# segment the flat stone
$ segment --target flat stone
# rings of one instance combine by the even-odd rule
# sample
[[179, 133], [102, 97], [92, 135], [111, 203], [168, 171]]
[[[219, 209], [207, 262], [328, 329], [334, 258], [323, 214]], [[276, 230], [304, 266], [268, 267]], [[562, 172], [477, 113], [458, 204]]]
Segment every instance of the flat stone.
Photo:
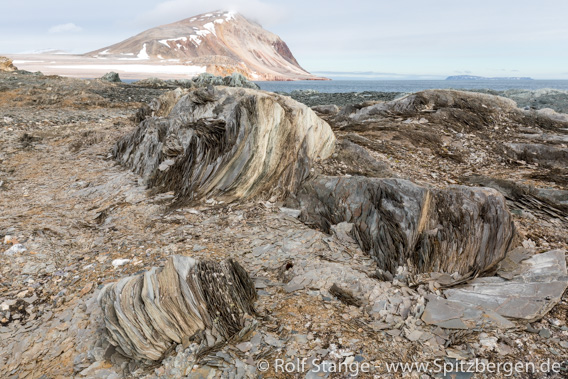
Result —
[[448, 300], [431, 295], [426, 298], [429, 300], [421, 319], [426, 323], [448, 329], [467, 329], [485, 326], [487, 325], [499, 328], [511, 328], [515, 326], [514, 324], [492, 310], [485, 309], [479, 306]]
[[268, 344], [275, 347], [282, 347], [284, 346], [284, 342], [283, 341], [276, 338], [269, 334], [266, 334], [264, 338], [264, 341]]
[[487, 310], [491, 310], [504, 317], [523, 319], [529, 321], [534, 321], [541, 318], [553, 308], [560, 300], [568, 285], [568, 279], [566, 267], [565, 252], [561, 250], [555, 250], [536, 255], [519, 263], [519, 268], [514, 270], [517, 274], [509, 280], [496, 277], [475, 279], [465, 286], [459, 288], [445, 290], [444, 293], [447, 299], [459, 303], [477, 306]]
[[269, 244], [267, 245], [265, 245], [256, 247], [252, 250], [252, 254], [256, 257], [262, 256], [263, 255], [270, 251], [275, 249], [276, 248], [275, 245]]
[[128, 259], [116, 259], [112, 261], [112, 266], [116, 268], [117, 268], [126, 264], [130, 262], [132, 260]]
[[300, 216], [301, 212], [301, 210], [293, 209], [292, 208], [280, 207], [280, 211], [287, 216], [294, 218], [298, 218]]
[[549, 329], [544, 328], [539, 331], [539, 336], [543, 338], [550, 338], [552, 335]]
[[305, 288], [305, 287], [312, 281], [304, 277], [294, 277], [289, 283], [284, 286], [284, 290], [288, 293], [291, 293]]
[[415, 341], [419, 340], [423, 334], [423, 332], [419, 330], [414, 330], [407, 334], [406, 337], [407, 339], [414, 342]]
[[243, 352], [247, 352], [248, 351], [253, 347], [252, 343], [248, 342], [244, 342], [236, 345], [237, 348]]
[[394, 337], [399, 336], [401, 335], [401, 331], [397, 329], [390, 329], [392, 330], [387, 330], [386, 333]]
[[27, 251], [26, 247], [24, 245], [20, 244], [16, 244], [14, 245], [4, 252], [5, 255], [10, 256], [11, 256], [22, 253]]
[[427, 306], [422, 316], [422, 320], [428, 324], [436, 324], [461, 317], [463, 314], [465, 307], [455, 302], [444, 301], [443, 299], [435, 298], [429, 300]]
[[449, 320], [438, 323], [437, 325], [443, 328], [450, 329], [457, 329], [462, 330], [469, 329], [467, 325], [460, 319], [451, 319], [453, 320]]

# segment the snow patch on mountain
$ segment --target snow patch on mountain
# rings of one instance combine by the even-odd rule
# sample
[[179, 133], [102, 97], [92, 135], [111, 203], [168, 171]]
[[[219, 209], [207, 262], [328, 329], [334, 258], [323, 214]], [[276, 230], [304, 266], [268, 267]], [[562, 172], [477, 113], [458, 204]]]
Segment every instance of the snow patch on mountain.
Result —
[[203, 25], [203, 27], [211, 33], [217, 36], [214, 23], [210, 22]]
[[146, 43], [144, 43], [142, 48], [138, 54], [138, 56], [137, 54], [138, 59], [145, 60], [150, 58], [148, 54], [147, 53], [146, 47]]

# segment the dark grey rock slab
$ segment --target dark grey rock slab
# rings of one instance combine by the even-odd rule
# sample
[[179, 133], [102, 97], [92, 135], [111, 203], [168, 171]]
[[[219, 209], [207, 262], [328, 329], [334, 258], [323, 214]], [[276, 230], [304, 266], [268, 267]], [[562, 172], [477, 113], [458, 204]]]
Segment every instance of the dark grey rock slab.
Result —
[[518, 274], [510, 280], [496, 277], [475, 279], [465, 286], [458, 288], [447, 289], [444, 293], [448, 300], [481, 307], [492, 310], [504, 317], [534, 321], [541, 318], [559, 302], [568, 285], [568, 279], [566, 267], [565, 254], [564, 250], [554, 250], [545, 253], [536, 255], [519, 263]]

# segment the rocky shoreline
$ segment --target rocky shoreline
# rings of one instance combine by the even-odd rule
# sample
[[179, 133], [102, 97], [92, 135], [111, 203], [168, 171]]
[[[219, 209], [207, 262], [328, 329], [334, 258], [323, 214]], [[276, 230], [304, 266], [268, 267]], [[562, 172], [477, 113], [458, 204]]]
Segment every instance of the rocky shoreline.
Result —
[[[402, 92], [384, 92], [372, 91], [341, 93], [326, 93], [308, 89], [309, 90], [296, 90], [289, 93], [279, 92], [280, 93], [292, 97], [293, 99], [309, 106], [328, 105], [336, 105], [340, 107], [374, 101], [390, 101], [409, 94]], [[517, 104], [519, 108], [534, 109], [532, 110], [550, 109], [558, 113], [568, 113], [568, 91], [550, 89], [530, 90], [512, 90], [500, 91], [485, 89], [487, 90], [471, 90], [468, 92], [473, 92], [484, 93], [507, 98], [514, 100]]]
[[[568, 305], [566, 259], [568, 228], [567, 122], [561, 112], [525, 110], [510, 99], [482, 93], [436, 90], [407, 94], [294, 94], [290, 97], [252, 89], [244, 80], [209, 77], [189, 82], [151, 80], [130, 84], [107, 80], [81, 80], [15, 71], [0, 73], [0, 256], [0, 376], [24, 378], [59, 377], [100, 378], [343, 378], [348, 374], [332, 367], [373, 367], [373, 371], [357, 373], [359, 378], [440, 378], [435, 372], [391, 373], [387, 364], [422, 362], [463, 362], [539, 364], [549, 362], [558, 366], [530, 374], [520, 370], [516, 377], [564, 378], [568, 371]], [[461, 377], [505, 378], [510, 371], [479, 373], [460, 372]], [[558, 100], [555, 93], [529, 97], [546, 108]], [[302, 362], [289, 371], [278, 371], [276, 362]]]

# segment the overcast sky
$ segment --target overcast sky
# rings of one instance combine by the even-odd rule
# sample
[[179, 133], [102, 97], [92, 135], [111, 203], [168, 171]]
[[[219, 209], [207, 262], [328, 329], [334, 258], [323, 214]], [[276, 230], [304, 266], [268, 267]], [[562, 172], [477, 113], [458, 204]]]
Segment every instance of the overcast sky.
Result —
[[321, 73], [340, 72], [360, 72], [363, 77], [387, 78], [443, 76], [461, 74], [488, 76], [530, 76], [534, 78], [568, 79], [568, 0], [481, 0], [471, 1], [449, 0], [414, 0], [336, 1], [212, 0], [120, 0], [20, 0], [2, 2], [0, 18], [0, 53], [18, 53], [49, 49], [60, 49], [75, 53], [91, 51], [120, 41], [149, 28], [217, 9], [235, 10], [259, 22], [267, 29], [277, 34], [286, 42], [301, 65], [310, 72]]

